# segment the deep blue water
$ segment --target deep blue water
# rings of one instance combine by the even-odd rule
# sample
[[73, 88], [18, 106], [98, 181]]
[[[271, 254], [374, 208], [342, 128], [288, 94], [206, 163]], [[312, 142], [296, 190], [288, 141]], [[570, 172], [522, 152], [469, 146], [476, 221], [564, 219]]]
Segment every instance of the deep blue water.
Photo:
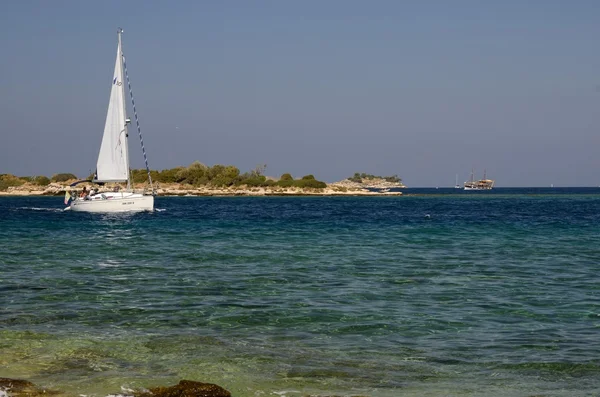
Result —
[[102, 396], [129, 388], [170, 385], [183, 378], [219, 384], [237, 396], [449, 396], [600, 396], [600, 189], [504, 189], [469, 193], [452, 189], [404, 189], [405, 197], [309, 197], [157, 198], [154, 213], [104, 215], [63, 212], [62, 197], [0, 198], [0, 377], [21, 378], [70, 393]]

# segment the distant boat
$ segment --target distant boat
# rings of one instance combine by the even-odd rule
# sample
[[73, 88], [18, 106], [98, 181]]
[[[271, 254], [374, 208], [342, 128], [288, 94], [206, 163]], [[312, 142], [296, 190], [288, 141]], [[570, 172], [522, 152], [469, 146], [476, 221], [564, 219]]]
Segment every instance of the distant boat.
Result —
[[464, 182], [464, 190], [490, 190], [493, 188], [495, 181], [490, 179], [487, 179], [485, 169], [483, 179], [479, 180], [474, 180], [474, 173], [472, 169], [470, 181]]
[[[133, 191], [130, 172], [128, 146], [128, 127], [130, 120], [126, 115], [125, 93], [124, 88], [125, 84], [124, 77], [128, 78], [127, 83], [130, 88], [122, 45], [121, 37], [123, 30], [119, 28], [117, 52], [114, 74], [111, 80], [111, 92], [100, 151], [98, 156], [96, 173], [93, 181], [86, 181], [99, 184], [127, 182], [127, 187], [123, 190], [116, 188], [112, 191], [100, 191], [94, 194], [88, 194], [86, 189], [80, 197], [73, 197], [69, 209], [73, 211], [96, 212], [152, 211], [154, 207], [154, 195]], [[149, 168], [146, 161], [150, 187], [153, 191]], [[65, 198], [65, 205], [72, 198], [68, 192]], [[133, 109], [137, 123], [137, 116], [134, 104]], [[144, 147], [142, 142], [142, 151], [146, 160]], [[138, 123], [138, 133], [142, 139]], [[129, 90], [131, 97], [131, 88]]]
[[461, 188], [459, 184], [458, 183], [458, 174], [456, 174], [455, 185], [455, 189], [459, 189]]

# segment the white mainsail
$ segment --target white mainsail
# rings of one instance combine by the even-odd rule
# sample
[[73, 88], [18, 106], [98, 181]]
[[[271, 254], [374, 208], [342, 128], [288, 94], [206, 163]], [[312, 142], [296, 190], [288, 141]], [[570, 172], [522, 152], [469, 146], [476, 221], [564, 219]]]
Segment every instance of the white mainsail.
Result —
[[120, 34], [119, 35], [116, 62], [108, 109], [102, 141], [97, 163], [96, 180], [102, 182], [121, 182], [128, 181], [129, 177], [126, 115], [125, 114], [125, 98], [123, 72], [123, 58]]

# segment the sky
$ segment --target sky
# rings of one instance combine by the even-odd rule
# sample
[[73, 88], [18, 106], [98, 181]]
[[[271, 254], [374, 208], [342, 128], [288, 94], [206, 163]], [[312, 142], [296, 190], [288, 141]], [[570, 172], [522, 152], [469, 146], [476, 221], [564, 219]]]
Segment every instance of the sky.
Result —
[[[118, 26], [124, 28], [123, 45], [150, 168], [159, 170], [193, 163], [236, 165], [243, 172], [266, 163], [266, 175], [275, 176], [288, 172], [297, 177], [309, 174], [330, 183], [358, 173], [400, 176], [408, 187], [441, 187], [468, 180], [473, 169], [477, 179], [486, 171], [499, 187], [538, 186], [600, 186], [600, 1], [553, 1], [408, 0], [196, 1], [47, 1], [19, 0], [0, 3], [0, 172], [26, 176], [70, 172], [85, 178], [95, 169], [113, 75]], [[130, 129], [131, 168], [143, 168], [143, 158], [135, 129]]]

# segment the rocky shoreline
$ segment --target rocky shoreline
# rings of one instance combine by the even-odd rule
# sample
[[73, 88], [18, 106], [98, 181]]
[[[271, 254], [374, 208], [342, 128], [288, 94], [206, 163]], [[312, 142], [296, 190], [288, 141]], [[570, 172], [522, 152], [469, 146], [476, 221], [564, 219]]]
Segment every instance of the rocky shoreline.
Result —
[[355, 182], [348, 179], [343, 180], [332, 184], [327, 186], [333, 186], [344, 187], [350, 189], [382, 189], [382, 190], [394, 188], [395, 189], [402, 188], [406, 188], [406, 186], [400, 182], [389, 182], [382, 178], [374, 178], [372, 179], [363, 179], [362, 182]]
[[[165, 387], [157, 387], [140, 390], [133, 390], [127, 394], [120, 392], [109, 395], [113, 396], [134, 397], [231, 397], [231, 393], [227, 390], [215, 384], [186, 380], [182, 380], [176, 385]], [[60, 391], [42, 388], [28, 381], [20, 379], [0, 378], [0, 396], [15, 397], [38, 397], [54, 395], [57, 396], [66, 395]]]
[[[378, 184], [360, 184], [346, 180], [330, 184], [323, 188], [306, 188], [273, 186], [263, 187], [234, 186], [230, 187], [197, 186], [176, 184], [157, 184], [154, 188], [156, 196], [400, 196], [403, 192], [391, 191], [387, 189], [404, 187], [403, 185], [385, 182]], [[0, 191], [0, 196], [59, 196], [64, 195], [66, 191], [80, 190], [84, 186], [91, 187], [91, 184], [81, 184], [72, 189], [68, 184], [52, 183], [46, 186], [40, 186], [28, 183], [20, 186], [11, 186], [5, 191]], [[99, 191], [112, 190], [113, 186], [108, 185]]]
[[[232, 393], [219, 385], [189, 380], [180, 380], [178, 384], [170, 386], [162, 386], [145, 388], [138, 390], [125, 390], [122, 388], [117, 392], [108, 394], [107, 397], [232, 397]], [[0, 377], [0, 396], [5, 397], [46, 397], [50, 396], [63, 397], [73, 397], [73, 396], [60, 390], [48, 389], [37, 385], [27, 380], [19, 379], [4, 378]], [[337, 395], [319, 395], [307, 394], [306, 397], [337, 397]], [[285, 393], [271, 393], [274, 394], [281, 394], [285, 395]], [[354, 397], [368, 397], [362, 395]], [[83, 393], [79, 396], [85, 396]]]

